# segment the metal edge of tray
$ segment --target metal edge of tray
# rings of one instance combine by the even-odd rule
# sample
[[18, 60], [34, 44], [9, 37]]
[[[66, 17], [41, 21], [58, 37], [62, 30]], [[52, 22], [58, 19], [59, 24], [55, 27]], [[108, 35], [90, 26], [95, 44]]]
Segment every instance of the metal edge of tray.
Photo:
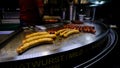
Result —
[[110, 33], [106, 36], [108, 36], [108, 41], [109, 41], [106, 47], [104, 48], [106, 49], [104, 49], [99, 53], [95, 56], [87, 61], [78, 65], [74, 66], [74, 68], [79, 68], [80, 67], [85, 68], [83, 67], [87, 68], [90, 67], [94, 67], [95, 62], [96, 63], [108, 55], [115, 47], [118, 41], [118, 36], [116, 32], [112, 29], [108, 29], [110, 30]]
[[[108, 29], [104, 32], [106, 33], [104, 33], [98, 38], [96, 38], [98, 39], [93, 42], [88, 44], [88, 45], [93, 43], [99, 41], [99, 39], [101, 39], [108, 34], [109, 30], [107, 26], [106, 25], [102, 23], [103, 24], [99, 23], [96, 24], [99, 24], [105, 27], [102, 28]], [[7, 62], [14, 61], [19, 61], [17, 60], [11, 60]], [[49, 55], [55, 54], [59, 54], [57, 53], [53, 53]], [[31, 58], [25, 58], [28, 59], [33, 59]], [[20, 32], [19, 30], [16, 34]], [[18, 59], [21, 60], [25, 60], [23, 59]], [[61, 53], [63, 52], [58, 52]], [[73, 48], [72, 50], [74, 50]], [[67, 52], [66, 50], [65, 52]], [[15, 37], [15, 34], [14, 35]], [[70, 50], [69, 49], [69, 51], [70, 51]], [[41, 57], [42, 57], [42, 56], [41, 55]], [[36, 56], [36, 58], [37, 58], [37, 57]]]
[[[62, 62], [61, 60], [58, 64], [60, 63], [61, 67], [63, 67], [67, 65], [68, 68], [70, 66], [70, 68], [71, 68], [71, 66], [73, 64], [74, 66], [74, 63], [73, 63], [71, 64], [71, 61], [72, 60], [72, 61], [73, 62], [77, 62], [75, 61], [73, 61], [74, 58], [77, 56], [73, 56], [73, 59], [72, 59], [70, 60], [71, 59], [68, 59], [66, 58], [70, 56], [67, 55], [72, 55], [74, 53], [79, 53], [80, 51], [80, 53], [77, 57], [77, 58], [80, 58], [82, 55], [82, 59], [83, 58], [82, 54], [86, 55], [87, 52], [91, 53], [89, 54], [94, 53], [90, 51], [92, 50], [96, 51], [96, 48], [92, 48], [91, 50], [91, 47], [96, 46], [93, 44], [98, 43], [99, 43], [103, 42], [103, 40], [104, 39], [106, 39], [106, 37], [105, 37], [98, 40], [102, 40], [102, 41], [101, 41], [99, 42], [99, 41], [92, 43], [87, 46], [85, 46], [78, 48], [63, 52], [59, 53], [55, 53], [53, 54], [40, 57], [32, 58], [28, 59], [30, 58], [19, 60], [12, 60], [5, 62], [0, 63], [0, 65], [8, 65], [11, 67], [9, 68], [14, 68], [21, 67], [22, 64], [23, 68], [25, 66], [26, 68], [26, 65], [30, 63], [30, 64], [33, 63], [34, 64], [35, 63], [36, 66], [36, 63], [35, 62], [39, 63], [39, 62], [43, 62], [51, 59], [57, 59], [55, 58], [64, 56], [65, 57], [65, 61]], [[39, 65], [43, 68], [48, 66], [45, 65], [41, 66], [41, 65]], [[98, 45], [97, 51], [99, 47], [100, 48], [101, 48], [101, 46], [100, 47]], [[54, 62], [53, 64], [50, 64], [54, 66]], [[98, 52], [100, 51], [96, 52], [96, 53], [100, 53]], [[90, 56], [87, 54], [90, 58], [91, 54]], [[102, 48], [103, 50], [104, 48], [105, 47]], [[76, 60], [80, 61], [78, 59]], [[67, 61], [67, 62], [66, 64], [66, 59]], [[71, 65], [69, 65], [69, 63], [70, 63]], [[81, 59], [80, 62], [82, 61]], [[31, 64], [30, 66], [32, 66]], [[87, 50], [89, 51], [86, 51]], [[70, 61], [70, 62], [69, 62], [68, 61]]]
[[106, 36], [107, 36], [107, 35], [110, 31], [110, 30], [109, 26], [105, 25], [105, 24], [98, 21], [99, 22], [95, 22], [95, 25], [97, 23], [99, 25], [105, 26], [101, 28], [105, 28], [106, 30], [104, 33], [100, 34], [99, 33], [99, 38], [96, 38], [98, 39], [93, 42], [91, 43], [93, 43]]
[[[45, 56], [40, 57], [36, 57], [35, 60], [40, 58], [47, 57], [53, 55], [64, 53], [74, 51], [81, 49], [79, 48], [75, 48], [77, 49], [73, 49], [68, 51], [57, 53], [52, 54]], [[32, 60], [30, 59], [34, 60], [34, 58], [26, 58], [28, 59], [19, 60], [15, 60], [7, 61], [8, 64], [10, 62], [12, 64], [11, 62], [19, 62], [17, 63], [25, 61], [29, 60], [28, 61]], [[104, 38], [105, 35], [106, 37], [107, 32], [108, 34], [109, 28], [106, 33], [105, 31], [106, 34], [103, 34], [101, 38], [100, 36], [100, 39], [98, 39], [92, 43], [88, 44], [89, 45], [93, 44], [98, 41], [101, 41], [99, 40]], [[88, 46], [84, 46], [81, 48], [86, 48]], [[6, 63], [6, 62], [5, 61], [5, 63]]]
[[4, 47], [5, 45], [6, 44], [16, 35], [23, 30], [20, 28], [16, 28], [18, 29], [14, 30], [14, 32], [13, 32], [6, 38], [2, 41], [0, 41], [0, 49]]

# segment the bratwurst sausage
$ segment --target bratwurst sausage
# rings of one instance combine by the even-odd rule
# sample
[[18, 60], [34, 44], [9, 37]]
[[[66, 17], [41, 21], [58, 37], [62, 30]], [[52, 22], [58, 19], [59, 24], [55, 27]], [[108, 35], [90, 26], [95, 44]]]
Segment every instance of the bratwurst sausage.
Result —
[[28, 49], [35, 46], [39, 44], [48, 43], [53, 43], [53, 39], [51, 38], [43, 38], [35, 40], [34, 40], [30, 42], [23, 44], [15, 50], [18, 52], [16, 53], [20, 54], [27, 50]]

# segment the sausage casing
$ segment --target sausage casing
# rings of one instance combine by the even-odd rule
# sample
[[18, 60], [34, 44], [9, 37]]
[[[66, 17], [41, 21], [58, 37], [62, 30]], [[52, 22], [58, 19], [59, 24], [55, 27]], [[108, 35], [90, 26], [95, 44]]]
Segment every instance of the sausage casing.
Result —
[[35, 32], [37, 33], [33, 33], [25, 36], [25, 38], [29, 38], [35, 36], [39, 35], [38, 36], [40, 35], [49, 34], [48, 32]]
[[28, 49], [35, 46], [39, 44], [48, 43], [53, 43], [53, 39], [51, 38], [42, 38], [40, 39], [39, 39], [32, 41], [28, 43], [23, 44], [19, 47], [16, 49], [16, 50], [18, 54], [22, 53]]
[[73, 29], [69, 31], [62, 36], [67, 37], [72, 34], [79, 33], [79, 30], [77, 30]]
[[23, 43], [26, 43], [37, 39], [46, 38], [56, 38], [56, 35], [54, 34], [46, 34], [44, 35], [36, 36], [28, 38], [24, 40], [23, 39]]

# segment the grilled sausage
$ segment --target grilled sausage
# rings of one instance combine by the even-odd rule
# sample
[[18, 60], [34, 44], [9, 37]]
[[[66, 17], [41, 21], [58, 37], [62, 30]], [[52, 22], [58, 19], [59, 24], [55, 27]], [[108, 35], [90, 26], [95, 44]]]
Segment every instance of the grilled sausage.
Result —
[[67, 29], [62, 29], [60, 30], [59, 30], [56, 32], [54, 33], [57, 35], [66, 30]]
[[62, 36], [70, 30], [71, 29], [67, 29], [59, 34], [61, 35], [59, 36]]
[[46, 38], [54, 38], [52, 39], [56, 38], [56, 35], [54, 34], [46, 34], [44, 35], [36, 36], [28, 38], [24, 40], [23, 39], [23, 43], [30, 42], [37, 39]]
[[16, 53], [20, 54], [27, 50], [28, 49], [35, 46], [39, 44], [48, 43], [53, 43], [53, 39], [51, 38], [42, 38], [40, 39], [39, 39], [32, 41], [28, 43], [23, 44], [15, 50], [18, 52]]
[[37, 33], [33, 33], [25, 36], [25, 38], [29, 38], [37, 35], [40, 36], [38, 35], [50, 34], [47, 32], [35, 32]]
[[63, 35], [65, 36], [63, 37], [67, 37], [72, 34], [79, 33], [79, 30], [72, 29]]

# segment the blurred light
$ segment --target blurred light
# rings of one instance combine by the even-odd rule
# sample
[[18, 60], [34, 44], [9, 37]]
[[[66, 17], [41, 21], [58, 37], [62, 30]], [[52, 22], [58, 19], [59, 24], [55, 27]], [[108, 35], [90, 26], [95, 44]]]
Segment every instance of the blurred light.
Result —
[[0, 31], [0, 34], [10, 34], [15, 31]]
[[83, 4], [87, 4], [88, 2], [88, 0], [81, 0], [81, 2], [79, 3]]
[[95, 2], [91, 2], [94, 3], [96, 5], [101, 5], [105, 3], [105, 1], [93, 1]]
[[104, 1], [100, 1], [99, 5], [100, 4], [104, 4], [106, 2]]
[[91, 4], [93, 5], [90, 5], [90, 7], [99, 6], [95, 4]]
[[95, 1], [94, 4], [99, 4], [99, 1]]
[[91, 7], [98, 6], [106, 3], [104, 2], [106, 1], [96, 1], [92, 2], [94, 4], [90, 5]]

